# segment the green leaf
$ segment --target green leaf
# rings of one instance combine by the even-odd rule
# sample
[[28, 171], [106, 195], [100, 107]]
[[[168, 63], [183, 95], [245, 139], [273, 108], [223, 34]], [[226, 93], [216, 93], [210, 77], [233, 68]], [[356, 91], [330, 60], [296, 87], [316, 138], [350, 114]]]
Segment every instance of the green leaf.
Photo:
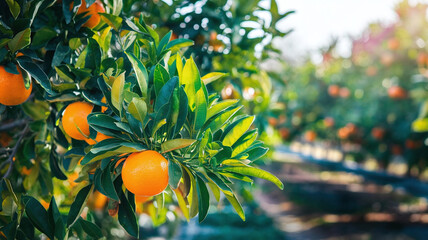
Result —
[[[56, 31], [55, 30], [51, 28], [46, 26], [36, 31], [32, 41], [32, 46], [41, 46], [47, 44], [50, 40], [58, 35]], [[71, 48], [74, 50], [77, 48]], [[81, 40], [79, 38], [75, 38], [77, 39]], [[70, 43], [71, 45], [71, 41], [70, 39]]]
[[180, 208], [183, 214], [187, 221], [189, 221], [190, 217], [189, 216], [189, 209], [184, 198], [182, 193], [180, 189], [173, 189], [177, 198], [177, 201]]
[[100, 18], [115, 30], [116, 30], [118, 33], [121, 26], [123, 20], [121, 17], [113, 15], [114, 14], [103, 13], [99, 12], [101, 13], [97, 13], [102, 17]]
[[167, 162], [169, 162], [168, 171], [169, 181], [169, 185], [174, 189], [178, 188], [178, 185], [182, 176], [182, 170], [180, 166], [174, 159], [171, 159]]
[[111, 91], [111, 100], [114, 107], [120, 111], [118, 112], [122, 112], [122, 108], [124, 99], [124, 93], [123, 95], [124, 90], [125, 80], [125, 72], [124, 72], [121, 74], [114, 80]]
[[30, 28], [26, 28], [26, 29], [16, 34], [13, 38], [13, 39], [8, 42], [8, 46], [11, 52], [13, 52], [13, 53], [29, 45], [31, 41], [31, 30]]
[[207, 100], [207, 91], [204, 84], [196, 93], [196, 97], [195, 101], [196, 107], [194, 125], [193, 125], [195, 130], [198, 130], [202, 128], [205, 123], [207, 118], [206, 119], [208, 109]]
[[209, 73], [203, 76], [202, 79], [204, 83], [205, 85], [206, 83], [206, 85], [219, 79], [227, 75], [226, 73], [216, 72], [213, 72]]
[[[117, 145], [119, 146], [108, 146], [113, 148], [107, 150], [101, 151], [97, 151], [97, 153], [96, 154], [91, 152], [85, 155], [86, 156], [82, 159], [81, 164], [83, 165], [95, 162], [105, 158], [126, 153], [138, 152], [143, 150], [147, 150], [147, 147], [144, 146], [138, 143], [124, 142], [121, 143]], [[97, 144], [103, 143], [111, 139], [107, 139]], [[95, 150], [93, 147], [91, 150], [94, 149], [95, 152]]]
[[138, 238], [138, 234], [139, 230], [138, 223], [133, 209], [130, 203], [123, 192], [122, 194], [121, 192], [120, 201], [118, 213], [118, 218], [119, 222], [124, 229], [132, 236]]
[[170, 78], [170, 77], [167, 70], [161, 65], [159, 64], [157, 64], [154, 71], [154, 80], [155, 92], [156, 96], [158, 96], [161, 89], [168, 81]]
[[217, 173], [209, 172], [208, 170], [207, 174], [210, 179], [216, 184], [225, 195], [233, 196], [233, 193], [231, 189], [220, 177], [215, 174]]
[[236, 156], [240, 153], [244, 151], [249, 147], [250, 147], [252, 143], [256, 140], [258, 134], [256, 129], [253, 130], [248, 132], [243, 135], [233, 146], [233, 151], [231, 157], [235, 157]]
[[249, 166], [236, 167], [232, 167], [226, 166], [228, 167], [222, 167], [221, 170], [231, 172], [238, 173], [244, 175], [255, 177], [263, 179], [270, 181], [275, 184], [282, 190], [284, 187], [283, 183], [275, 176], [272, 174], [268, 172], [261, 169], [256, 168]]
[[166, 48], [165, 47], [168, 43], [171, 37], [172, 31], [169, 31], [161, 40], [158, 46], [157, 51], [157, 55], [161, 55], [162, 51]]
[[22, 199], [25, 206], [25, 211], [27, 216], [35, 227], [40, 231], [48, 236], [48, 237], [53, 239], [53, 228], [54, 227], [49, 224], [49, 217], [47, 212], [43, 206], [34, 198], [30, 196], [23, 196]]
[[169, 42], [166, 47], [165, 49], [168, 50], [173, 51], [171, 52], [176, 52], [182, 48], [194, 45], [194, 42], [191, 40], [183, 38], [179, 38], [181, 39], [176, 39]]
[[18, 19], [17, 18], [21, 10], [21, 8], [17, 1], [13, 0], [6, 0], [7, 5], [8, 3], [9, 9], [11, 13], [14, 18], [14, 19]]
[[70, 53], [70, 49], [69, 46], [63, 45], [60, 43], [59, 43], [56, 48], [52, 61], [51, 66], [54, 67], [59, 66], [67, 55]]
[[198, 69], [193, 59], [194, 58], [191, 58], [187, 60], [182, 72], [182, 75], [179, 80], [180, 81], [180, 85], [184, 85], [184, 91], [185, 91], [188, 98], [188, 103], [191, 111], [195, 111], [197, 107], [196, 103], [197, 93], [202, 87], [202, 83], [200, 77]]
[[95, 224], [89, 221], [82, 219], [84, 218], [79, 217], [78, 222], [84, 231], [90, 236], [96, 239], [102, 238], [103, 236], [101, 229]]
[[255, 118], [255, 116], [248, 116], [238, 120], [231, 125], [226, 128], [225, 133], [225, 137], [224, 137], [222, 142], [223, 146], [231, 146], [249, 129], [253, 122]]
[[155, 112], [159, 112], [161, 108], [162, 107], [170, 103], [171, 97], [176, 86], [178, 82], [178, 78], [177, 77], [173, 77], [162, 87], [156, 100], [154, 110]]
[[162, 153], [164, 153], [179, 149], [187, 147], [194, 143], [197, 140], [191, 139], [173, 139], [162, 143], [161, 145]]
[[189, 214], [190, 218], [192, 218], [196, 216], [197, 213], [198, 215], [198, 196], [195, 178], [193, 174], [191, 172], [187, 167], [183, 166], [183, 169], [185, 169], [189, 178], [190, 189], [189, 195], [188, 193], [187, 198], [189, 202], [190, 209]]
[[56, 226], [54, 228], [54, 234], [57, 239], [63, 239], [65, 236], [65, 228], [64, 224], [63, 219], [56, 203], [55, 200], [54, 196], [52, 196], [49, 206], [48, 213], [51, 223], [52, 226]]
[[27, 58], [21, 57], [17, 58], [17, 60], [20, 67], [29, 73], [39, 84], [48, 94], [55, 94], [52, 90], [51, 84], [49, 79], [45, 72], [36, 64]]
[[101, 179], [102, 187], [107, 197], [108, 197], [117, 201], [119, 201], [119, 197], [117, 194], [113, 184], [113, 180], [109, 169], [107, 169], [102, 172]]
[[132, 65], [137, 78], [137, 81], [143, 98], [147, 97], [147, 93], [148, 79], [149, 79], [147, 71], [143, 63], [137, 58], [136, 58], [134, 54], [129, 52], [125, 52]]
[[81, 189], [76, 196], [76, 197], [72, 204], [71, 204], [67, 219], [67, 227], [69, 227], [74, 224], [74, 223], [80, 215], [82, 211], [89, 196], [89, 194], [92, 190], [94, 185], [92, 184], [91, 184]]
[[212, 131], [214, 133], [222, 127], [244, 106], [239, 106], [229, 110], [228, 110], [220, 114], [213, 119], [208, 126]]
[[89, 125], [98, 131], [106, 129], [109, 129], [117, 131], [121, 131], [121, 129], [114, 123], [118, 122], [117, 120], [112, 117], [102, 113], [91, 113], [87, 118]]
[[203, 180], [198, 176], [196, 176], [196, 183], [198, 199], [199, 214], [198, 218], [199, 222], [202, 222], [206, 217], [208, 213], [210, 199], [209, 201], [209, 193], [207, 188]]
[[228, 200], [234, 208], [237, 213], [241, 218], [244, 222], [245, 220], [245, 214], [243, 209], [241, 205], [237, 199], [235, 195], [231, 196], [225, 195]]
[[209, 119], [220, 112], [237, 103], [239, 100], [234, 99], [232, 100], [226, 100], [219, 102], [216, 104], [212, 106], [208, 109], [207, 115], [207, 119]]
[[86, 48], [87, 54], [86, 52], [84, 67], [90, 69], [91, 69], [96, 72], [98, 72], [101, 64], [102, 51], [97, 41], [92, 38], [88, 38], [88, 44]]
[[130, 103], [128, 107], [128, 110], [134, 118], [143, 123], [147, 113], [147, 105], [143, 98], [136, 98], [134, 97]]
[[59, 165], [59, 159], [56, 157], [55, 156], [54, 151], [52, 151], [49, 158], [49, 163], [51, 171], [54, 177], [55, 177], [61, 180], [67, 180], [67, 176], [63, 173]]

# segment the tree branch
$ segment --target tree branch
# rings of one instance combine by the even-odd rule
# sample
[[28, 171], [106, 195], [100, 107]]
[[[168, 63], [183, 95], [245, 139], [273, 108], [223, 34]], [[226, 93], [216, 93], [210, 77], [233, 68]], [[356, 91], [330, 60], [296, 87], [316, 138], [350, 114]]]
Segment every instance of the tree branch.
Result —
[[21, 135], [17, 141], [14, 147], [12, 152], [7, 160], [10, 164], [8, 169], [6, 173], [2, 178], [2, 179], [6, 179], [7, 178], [11, 175], [13, 168], [14, 163], [13, 159], [17, 152], [21, 142], [24, 137], [29, 130], [29, 125], [27, 124], [21, 134]]
[[22, 119], [14, 122], [3, 124], [0, 126], [0, 131], [3, 131], [13, 128], [26, 124], [29, 121], [25, 119]]

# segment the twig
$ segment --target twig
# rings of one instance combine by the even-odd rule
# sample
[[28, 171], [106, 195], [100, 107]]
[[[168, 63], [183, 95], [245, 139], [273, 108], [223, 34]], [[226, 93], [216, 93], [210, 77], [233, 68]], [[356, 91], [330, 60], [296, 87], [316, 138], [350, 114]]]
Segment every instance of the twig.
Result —
[[22, 119], [14, 122], [3, 124], [0, 126], [0, 131], [3, 131], [13, 128], [26, 124], [28, 120], [24, 119]]
[[9, 168], [8, 169], [6, 173], [2, 178], [3, 179], [5, 179], [9, 177], [12, 172], [14, 163], [13, 159], [17, 152], [20, 144], [22, 140], [28, 131], [29, 129], [29, 125], [26, 125], [15, 145], [12, 152], [9, 156], [8, 160], [6, 161], [10, 162]]

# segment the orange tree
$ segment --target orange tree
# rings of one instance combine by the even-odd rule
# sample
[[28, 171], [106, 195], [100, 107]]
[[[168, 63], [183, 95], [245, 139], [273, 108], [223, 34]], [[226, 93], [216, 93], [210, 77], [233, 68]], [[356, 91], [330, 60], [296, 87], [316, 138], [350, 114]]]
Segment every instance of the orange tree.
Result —
[[[427, 137], [426, 119], [427, 77], [426, 72], [427, 64], [425, 43], [428, 23], [425, 17], [427, 4], [410, 5], [406, 0], [398, 5], [396, 10], [398, 17], [397, 21], [387, 26], [378, 23], [369, 25], [360, 38], [353, 41], [352, 54], [349, 58], [338, 57], [335, 53], [335, 41], [323, 55], [323, 62], [316, 64], [308, 62], [299, 68], [287, 68], [289, 78], [300, 80], [287, 82], [286, 89], [282, 100], [289, 106], [288, 121], [279, 127], [289, 129], [292, 136], [305, 136], [305, 132], [316, 131], [318, 139], [338, 145], [347, 146], [351, 157], [358, 162], [364, 160], [368, 155], [377, 159], [380, 167], [387, 168], [390, 161], [398, 156], [404, 157], [409, 165], [408, 175], [412, 167], [419, 168], [417, 172], [421, 174], [426, 164], [427, 146], [424, 142]], [[304, 137], [304, 141], [314, 139]]]
[[[135, 213], [143, 202], [157, 224], [164, 222], [166, 212], [171, 209], [188, 219], [197, 215], [200, 222], [206, 217], [210, 203], [210, 190], [216, 200], [220, 201], [221, 193], [229, 201], [241, 218], [245, 219], [243, 210], [233, 189], [233, 180], [252, 182], [251, 176], [270, 180], [282, 189], [284, 185], [273, 175], [254, 166], [253, 162], [268, 151], [257, 138], [257, 130], [252, 127], [255, 117], [239, 113], [242, 108], [236, 100], [219, 100], [219, 94], [207, 90], [206, 81], [217, 74], [201, 76], [193, 57], [182, 58], [179, 50], [194, 43], [189, 39], [173, 39], [171, 30], [161, 36], [138, 14], [130, 14], [134, 1], [13, 1], [1, 1], [0, 42], [0, 61], [4, 71], [1, 80], [1, 99], [10, 99], [23, 96], [16, 94], [14, 86], [19, 84], [21, 91], [31, 92], [29, 98], [10, 103], [2, 100], [1, 117], [2, 147], [0, 151], [2, 180], [0, 185], [2, 205], [1, 212], [1, 236], [10, 239], [33, 239], [36, 231], [42, 233], [51, 239], [66, 239], [71, 236], [99, 238], [110, 233], [96, 224], [93, 214], [86, 212], [85, 205], [102, 209], [108, 201], [109, 214], [117, 217], [119, 223], [131, 236], [138, 237], [139, 228]], [[8, 78], [11, 73], [17, 77]]]

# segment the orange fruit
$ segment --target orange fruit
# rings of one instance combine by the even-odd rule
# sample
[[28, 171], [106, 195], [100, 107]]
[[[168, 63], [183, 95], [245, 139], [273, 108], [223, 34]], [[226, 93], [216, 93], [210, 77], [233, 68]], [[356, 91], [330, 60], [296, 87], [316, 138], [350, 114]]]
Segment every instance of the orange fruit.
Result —
[[3, 147], [7, 147], [13, 139], [12, 138], [10, 135], [4, 132], [1, 132], [0, 135], [0, 146]]
[[348, 98], [350, 95], [350, 90], [348, 88], [344, 87], [342, 88], [340, 88], [339, 93], [340, 97], [343, 98]]
[[407, 97], [407, 93], [406, 90], [399, 86], [393, 86], [388, 89], [388, 94], [390, 98], [395, 99], [405, 99]]
[[27, 89], [25, 88], [24, 79], [20, 68], [17, 67], [19, 74], [14, 74], [10, 73], [5, 70], [4, 66], [0, 66], [0, 103], [7, 106], [12, 106], [21, 104], [27, 100], [31, 93], [32, 89], [32, 84], [30, 81], [30, 87]]
[[274, 127], [278, 125], [278, 119], [274, 117], [269, 117], [268, 120], [269, 125], [270, 125]]
[[387, 45], [388, 49], [392, 50], [396, 50], [400, 47], [400, 43], [398, 39], [394, 38], [393, 38], [389, 40], [388, 39]]
[[122, 168], [122, 178], [124, 185], [128, 190], [136, 195], [145, 196], [153, 196], [162, 192], [168, 186], [168, 162], [160, 153], [150, 150], [131, 154], [126, 160]]
[[82, 25], [85, 27], [91, 28], [91, 29], [98, 25], [101, 19], [100, 15], [97, 13], [102, 13], [106, 12], [101, 2], [98, 0], [88, 7], [86, 7], [86, 3], [85, 0], [82, 0], [81, 6], [79, 8], [77, 12], [77, 14], [85, 13], [86, 11], [85, 17], [90, 14], [90, 18]]
[[108, 201], [108, 197], [97, 191], [94, 191], [92, 195], [89, 197], [88, 201], [88, 205], [92, 208], [96, 210], [103, 210], [106, 205]]
[[337, 97], [338, 96], [340, 91], [340, 87], [337, 85], [330, 85], [328, 88], [328, 92], [330, 96], [335, 97]]
[[325, 127], [330, 128], [334, 126], [335, 124], [335, 120], [331, 117], [327, 117], [324, 119], [324, 123]]
[[290, 131], [286, 128], [281, 128], [279, 131], [279, 133], [281, 137], [283, 140], [287, 140], [288, 139], [290, 135]]
[[[101, 107], [101, 112], [105, 113], [103, 112], [107, 111], [108, 107], [104, 106]], [[101, 101], [101, 102], [106, 104], [107, 102], [106, 103], [106, 99], [104, 96]]]
[[50, 205], [50, 203], [45, 201], [46, 200], [41, 199], [40, 202], [42, 206], [46, 209], [48, 209]]
[[70, 187], [74, 187], [75, 186], [79, 184], [74, 181], [79, 177], [79, 174], [77, 172], [73, 172], [73, 173], [69, 175], [67, 180], [70, 185]]
[[385, 135], [385, 130], [383, 128], [379, 127], [374, 127], [371, 132], [371, 136], [372, 135], [374, 139], [379, 140], [383, 139]]
[[315, 132], [311, 130], [306, 132], [305, 132], [304, 136], [305, 140], [309, 142], [313, 142], [315, 140], [317, 136], [316, 132]]
[[98, 132], [96, 136], [95, 140], [94, 140], [90, 138], [85, 139], [85, 140], [88, 144], [92, 145], [106, 139], [113, 138], [110, 136], [108, 136], [102, 133]]
[[144, 203], [150, 199], [152, 197], [148, 196], [145, 196], [135, 195], [135, 202], [138, 203]]
[[[89, 125], [87, 119], [88, 115], [92, 112], [93, 105], [85, 102], [74, 102], [67, 106], [63, 113], [62, 122], [63, 127], [65, 132], [71, 137], [77, 140], [86, 140], [90, 133], [89, 129]], [[79, 132], [79, 128], [80, 130], [82, 132]]]
[[21, 169], [21, 173], [24, 175], [29, 175], [31, 173], [32, 169], [31, 168], [29, 169], [25, 166]]

